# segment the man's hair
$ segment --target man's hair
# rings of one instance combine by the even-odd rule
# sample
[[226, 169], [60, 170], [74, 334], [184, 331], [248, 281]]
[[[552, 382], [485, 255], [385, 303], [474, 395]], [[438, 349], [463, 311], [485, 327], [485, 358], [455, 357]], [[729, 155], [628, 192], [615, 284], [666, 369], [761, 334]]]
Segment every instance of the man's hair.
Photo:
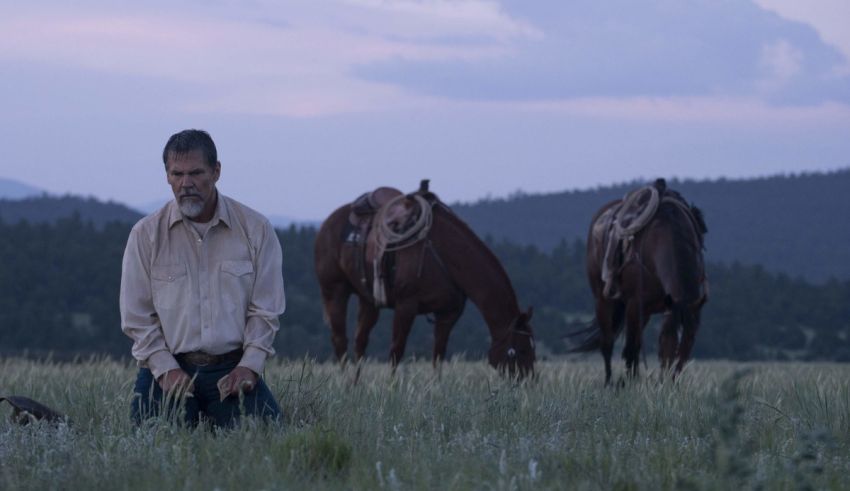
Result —
[[218, 160], [216, 147], [211, 137], [206, 131], [194, 129], [187, 129], [174, 134], [169, 138], [163, 150], [163, 163], [167, 166], [167, 161], [169, 154], [178, 155], [185, 155], [194, 150], [200, 150], [209, 166], [214, 169]]

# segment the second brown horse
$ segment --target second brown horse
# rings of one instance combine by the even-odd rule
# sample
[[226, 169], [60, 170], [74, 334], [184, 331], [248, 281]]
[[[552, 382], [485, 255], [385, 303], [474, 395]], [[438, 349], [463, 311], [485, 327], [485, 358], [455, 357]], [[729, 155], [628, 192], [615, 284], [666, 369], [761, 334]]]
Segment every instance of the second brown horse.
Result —
[[[525, 312], [520, 310], [512, 284], [498, 259], [458, 216], [432, 193], [419, 191], [419, 195], [425, 197], [431, 208], [432, 224], [424, 239], [394, 252], [394, 266], [389, 272], [386, 306], [377, 306], [372, 292], [373, 268], [363, 268], [362, 249], [346, 238], [351, 205], [343, 205], [335, 211], [322, 223], [315, 242], [315, 267], [321, 291], [325, 316], [331, 330], [331, 336], [336, 356], [341, 362], [348, 354], [348, 340], [346, 329], [347, 304], [351, 294], [357, 295], [359, 302], [354, 348], [355, 360], [365, 356], [370, 333], [378, 319], [380, 307], [394, 308], [389, 359], [395, 368], [404, 354], [407, 339], [416, 315], [432, 313], [435, 321], [434, 332], [433, 361], [436, 366], [445, 356], [450, 332], [462, 313], [467, 297], [479, 308], [490, 330], [491, 344], [488, 357], [490, 364], [499, 369], [521, 376], [532, 374], [535, 357], [533, 333], [530, 323], [531, 309]], [[417, 206], [412, 194], [404, 198], [404, 206]]]
[[612, 380], [611, 359], [614, 343], [626, 321], [626, 337], [623, 355], [629, 376], [637, 376], [643, 331], [651, 315], [661, 313], [666, 314], [659, 337], [659, 357], [663, 369], [674, 369], [674, 375], [680, 372], [689, 358], [700, 322], [701, 310], [708, 296], [703, 256], [704, 235], [707, 231], [701, 210], [685, 201], [677, 192], [667, 189], [663, 178], [653, 184], [658, 200], [657, 211], [640, 230], [628, 238], [628, 251], [610, 278], [617, 283], [616, 293], [608, 293], [602, 274], [607, 263], [608, 242], [613, 240], [607, 223], [617, 222], [617, 210], [624, 204], [622, 199], [604, 205], [593, 217], [587, 241], [587, 273], [595, 301], [595, 317], [593, 326], [573, 334], [590, 333], [587, 339], [573, 351], [600, 350], [604, 358], [606, 386]]

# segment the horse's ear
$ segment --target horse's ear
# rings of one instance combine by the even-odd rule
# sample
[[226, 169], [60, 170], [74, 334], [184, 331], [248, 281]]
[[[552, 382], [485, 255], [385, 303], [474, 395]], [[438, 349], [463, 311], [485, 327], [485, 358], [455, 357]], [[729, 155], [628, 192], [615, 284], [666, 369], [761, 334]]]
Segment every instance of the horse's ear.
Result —
[[531, 306], [530, 305], [525, 313], [527, 322], [530, 321], [533, 315], [533, 307]]

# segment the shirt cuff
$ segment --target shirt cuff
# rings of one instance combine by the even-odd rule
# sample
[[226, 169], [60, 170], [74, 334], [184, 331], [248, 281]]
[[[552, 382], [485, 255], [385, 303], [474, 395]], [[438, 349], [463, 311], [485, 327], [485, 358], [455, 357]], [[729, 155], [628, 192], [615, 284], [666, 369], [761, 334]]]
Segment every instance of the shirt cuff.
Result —
[[264, 367], [268, 354], [267, 352], [253, 346], [249, 346], [244, 349], [243, 355], [238, 365], [249, 369], [259, 376], [263, 374]]
[[180, 369], [179, 364], [171, 353], [165, 350], [161, 350], [152, 354], [146, 361], [147, 366], [151, 371], [156, 381], [162, 374], [174, 369]]

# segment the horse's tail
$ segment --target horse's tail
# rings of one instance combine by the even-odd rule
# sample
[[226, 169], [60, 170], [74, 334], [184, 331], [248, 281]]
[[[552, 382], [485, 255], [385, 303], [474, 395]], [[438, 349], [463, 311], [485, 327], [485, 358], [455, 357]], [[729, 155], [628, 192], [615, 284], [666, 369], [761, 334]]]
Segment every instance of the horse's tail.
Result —
[[676, 268], [672, 274], [660, 276], [662, 286], [666, 292], [663, 303], [678, 326], [690, 326], [694, 321], [694, 311], [699, 309], [707, 300], [707, 282], [701, 275], [698, 262], [689, 263], [683, 260], [678, 262]]
[[[567, 351], [569, 353], [582, 353], [594, 351], [601, 349], [602, 335], [602, 331], [598, 320], [595, 316], [586, 326], [578, 330], [567, 333], [564, 338], [584, 337], [579, 345], [572, 348]], [[622, 331], [625, 323], [621, 322], [615, 326], [614, 339], [616, 340]]]
[[583, 337], [583, 339], [578, 346], [576, 346], [568, 350], [568, 353], [581, 353], [595, 351], [601, 348], [601, 330], [599, 329], [597, 321], [595, 317], [587, 326], [578, 330], [569, 333], [564, 337], [568, 338]]
[[690, 295], [685, 297], [681, 300], [675, 300], [669, 295], [665, 298], [665, 302], [676, 325], [682, 327], [690, 326], [699, 321], [699, 309], [708, 301], [708, 286], [705, 282], [700, 285], [696, 295]]
[[665, 303], [674, 326], [676, 326], [677, 330], [682, 328], [685, 324], [689, 316], [689, 310], [686, 302], [682, 301], [673, 301], [669, 294], [665, 299]]
[[601, 343], [601, 332], [597, 319], [595, 317], [587, 325], [577, 330], [569, 332], [564, 336], [565, 339], [570, 338], [583, 338], [578, 345], [568, 350], [567, 353], [581, 353], [594, 351], [600, 349]]

